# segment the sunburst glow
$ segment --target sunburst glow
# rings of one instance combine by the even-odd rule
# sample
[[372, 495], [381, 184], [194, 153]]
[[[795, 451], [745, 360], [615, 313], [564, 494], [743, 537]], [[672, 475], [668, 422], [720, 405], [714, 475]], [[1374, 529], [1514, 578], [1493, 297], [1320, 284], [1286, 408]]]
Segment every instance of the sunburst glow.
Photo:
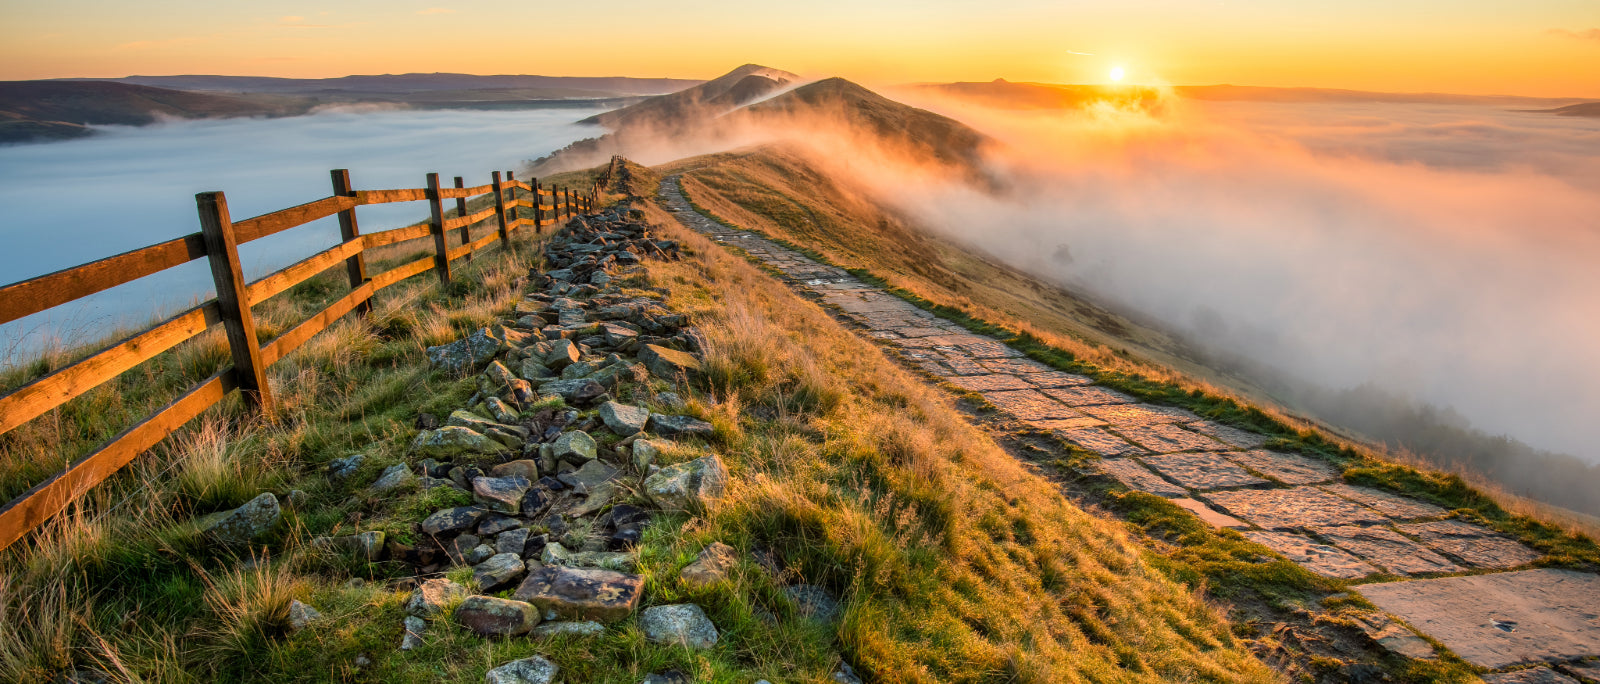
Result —
[[1124, 79], [1125, 71], [1121, 66], [1111, 68], [1109, 75], [1110, 80], [1114, 82], [1120, 82]]

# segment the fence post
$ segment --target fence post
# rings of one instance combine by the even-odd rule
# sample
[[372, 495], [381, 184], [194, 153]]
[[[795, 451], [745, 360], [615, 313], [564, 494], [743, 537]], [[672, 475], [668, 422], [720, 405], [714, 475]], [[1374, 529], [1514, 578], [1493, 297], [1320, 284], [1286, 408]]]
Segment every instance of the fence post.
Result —
[[532, 189], [532, 203], [534, 218], [535, 234], [542, 234], [542, 202], [540, 194], [540, 184], [536, 177], [530, 177], [530, 186]]
[[[346, 263], [350, 287], [355, 290], [367, 281], [364, 248], [346, 259]], [[354, 207], [350, 209], [339, 212], [338, 217], [342, 241], [347, 243], [358, 240], [360, 235]], [[330, 172], [334, 196], [355, 197], [356, 193], [352, 188], [349, 171], [345, 169], [335, 169]], [[370, 299], [360, 303], [356, 309], [359, 314], [369, 313], [372, 305]]]
[[426, 196], [430, 203], [431, 217], [430, 232], [434, 238], [436, 252], [435, 257], [435, 269], [442, 283], [448, 285], [451, 280], [450, 267], [447, 242], [444, 229], [443, 209], [439, 183], [439, 175], [435, 173], [428, 173]]
[[499, 238], [505, 249], [511, 249], [506, 212], [507, 213], [504, 189], [502, 182], [501, 172], [495, 170], [492, 174], [492, 183], [494, 188]]
[[196, 194], [197, 207], [208, 259], [216, 286], [218, 302], [228, 339], [236, 381], [247, 404], [268, 415], [272, 413], [272, 397], [266, 377], [233, 229], [224, 194], [220, 191]]
[[[456, 197], [457, 217], [467, 217], [467, 205], [465, 197]], [[469, 225], [463, 224], [460, 229], [461, 235], [461, 244], [465, 245], [471, 242], [469, 229]], [[458, 176], [454, 178], [454, 187], [458, 189], [465, 188], [463, 177]], [[470, 262], [473, 257], [473, 253], [469, 252], [465, 256], [465, 261]]]

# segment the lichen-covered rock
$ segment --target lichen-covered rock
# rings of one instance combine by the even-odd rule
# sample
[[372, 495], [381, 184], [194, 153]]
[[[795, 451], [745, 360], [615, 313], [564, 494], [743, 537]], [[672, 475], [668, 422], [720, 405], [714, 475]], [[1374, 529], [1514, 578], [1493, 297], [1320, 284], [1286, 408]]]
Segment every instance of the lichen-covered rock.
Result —
[[691, 379], [701, 371], [701, 364], [695, 357], [687, 353], [653, 344], [645, 344], [638, 353], [638, 357], [652, 374], [669, 381], [677, 381]]
[[421, 647], [424, 643], [423, 638], [427, 628], [427, 622], [418, 616], [407, 616], [403, 622], [403, 635], [400, 650], [411, 650]]
[[519, 514], [522, 497], [532, 485], [532, 481], [520, 476], [509, 476], [507, 477], [480, 477], [472, 479], [473, 499], [488, 510], [511, 515]]
[[539, 477], [539, 472], [536, 461], [531, 459], [520, 459], [493, 466], [490, 470], [491, 475], [498, 477], [520, 476], [532, 481], [537, 481]]
[[528, 658], [510, 662], [490, 670], [485, 674], [485, 684], [551, 684], [559, 671], [558, 667], [545, 658], [538, 656], [533, 656]]
[[321, 613], [311, 606], [296, 600], [291, 600], [288, 612], [290, 631], [295, 632], [303, 630], [322, 617]]
[[658, 505], [667, 510], [697, 510], [703, 508], [708, 501], [720, 497], [725, 490], [728, 474], [720, 459], [715, 455], [708, 455], [695, 460], [666, 467], [646, 478], [644, 483], [645, 493]]
[[664, 436], [677, 436], [681, 435], [707, 437], [711, 436], [714, 432], [714, 428], [710, 423], [685, 415], [674, 415], [652, 414], [649, 424], [649, 429]]
[[581, 430], [564, 433], [552, 443], [552, 454], [556, 459], [579, 465], [597, 457], [597, 444], [591, 436]]
[[499, 427], [500, 424], [483, 417], [471, 411], [464, 409], [457, 409], [450, 414], [446, 421], [446, 426], [462, 427], [467, 428], [479, 433], [484, 433], [493, 428]]
[[329, 476], [336, 480], [343, 480], [354, 474], [365, 459], [365, 454], [354, 454], [346, 457], [335, 459], [329, 462], [328, 469]]
[[405, 610], [410, 615], [427, 618], [440, 613], [457, 601], [466, 598], [469, 592], [464, 586], [443, 578], [426, 580], [415, 589], [405, 604]]
[[405, 464], [396, 464], [386, 468], [370, 488], [375, 493], [386, 493], [400, 488], [413, 480], [414, 476]]
[[647, 640], [656, 643], [684, 646], [695, 649], [709, 648], [716, 645], [719, 636], [715, 626], [698, 605], [690, 604], [676, 604], [650, 607], [641, 612], [639, 625]]
[[448, 426], [433, 430], [425, 430], [420, 432], [411, 445], [412, 450], [420, 455], [430, 457], [452, 457], [466, 453], [489, 454], [499, 454], [509, 451], [508, 447], [486, 436], [468, 428], [457, 426]]
[[729, 573], [737, 564], [737, 552], [731, 547], [719, 542], [713, 542], [702, 549], [696, 560], [683, 568], [680, 572], [680, 578], [685, 585], [698, 588], [706, 587], [728, 579]]
[[456, 533], [473, 527], [487, 513], [485, 509], [475, 506], [467, 506], [440, 510], [431, 515], [421, 523], [422, 530], [427, 534], [435, 536]]
[[198, 526], [201, 531], [224, 545], [240, 545], [245, 544], [275, 527], [281, 518], [281, 509], [276, 496], [268, 491], [235, 509], [211, 514], [200, 519]]
[[525, 634], [540, 622], [540, 615], [533, 606], [525, 602], [486, 596], [470, 596], [457, 607], [454, 613], [456, 622], [482, 636], [511, 636]]
[[513, 408], [497, 397], [491, 396], [485, 400], [485, 404], [493, 414], [496, 421], [506, 425], [515, 425], [520, 418], [520, 414]]
[[600, 417], [608, 429], [620, 436], [626, 437], [635, 434], [644, 430], [649, 420], [649, 411], [643, 408], [609, 401], [601, 405], [598, 412]]
[[644, 439], [638, 439], [631, 444], [632, 454], [632, 463], [635, 469], [641, 472], [646, 471], [660, 453], [660, 447], [654, 442]]
[[543, 357], [543, 365], [554, 370], [560, 370], [579, 361], [581, 355], [578, 346], [570, 339], [558, 339], [551, 342], [553, 349]]
[[797, 611], [802, 617], [825, 623], [830, 623], [839, 617], [840, 607], [838, 600], [823, 588], [813, 585], [800, 584], [784, 587], [784, 593], [795, 604]]
[[558, 479], [570, 486], [576, 487], [581, 484], [587, 490], [591, 491], [603, 484], [615, 479], [618, 475], [618, 470], [597, 459], [592, 459], [584, 462], [575, 472], [562, 474]]
[[426, 352], [431, 365], [456, 373], [463, 373], [492, 359], [505, 345], [504, 339], [489, 328], [483, 328], [472, 333], [467, 337], [445, 345], [427, 348]]
[[560, 395], [564, 401], [572, 405], [582, 405], [604, 394], [605, 388], [593, 379], [585, 378], [580, 379], [556, 380], [544, 382], [539, 385], [538, 393], [542, 395]]
[[495, 591], [514, 582], [522, 576], [526, 568], [519, 552], [515, 553], [498, 553], [474, 566], [474, 578], [481, 590], [488, 592]]
[[636, 608], [643, 591], [644, 579], [638, 575], [597, 568], [573, 568], [554, 566], [533, 569], [512, 596], [516, 599], [529, 602], [543, 611], [548, 611], [569, 619], [613, 621], [625, 618]]
[[561, 621], [542, 623], [531, 631], [531, 636], [541, 637], [559, 635], [594, 636], [604, 633], [605, 627], [601, 623], [593, 621]]

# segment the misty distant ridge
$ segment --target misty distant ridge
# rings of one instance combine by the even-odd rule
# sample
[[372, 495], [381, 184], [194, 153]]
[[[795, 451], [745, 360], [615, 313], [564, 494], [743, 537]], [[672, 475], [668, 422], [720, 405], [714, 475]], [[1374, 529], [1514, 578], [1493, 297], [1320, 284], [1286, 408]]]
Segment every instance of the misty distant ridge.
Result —
[[107, 81], [181, 90], [250, 93], [306, 94], [334, 92], [420, 92], [442, 90], [501, 89], [514, 88], [547, 88], [583, 91], [595, 97], [654, 95], [680, 90], [702, 83], [697, 80], [662, 78], [606, 77], [573, 77], [530, 75], [480, 75], [453, 73], [408, 73], [404, 74], [358, 75], [317, 79], [212, 75], [130, 76], [117, 78], [77, 79], [55, 79], [59, 81]]
[[[1587, 102], [1582, 98], [1543, 98], [1503, 95], [1484, 96], [1442, 93], [1403, 93], [1303, 87], [1242, 86], [1229, 84], [1173, 86], [1169, 89], [1180, 97], [1197, 100], [1303, 103], [1358, 103], [1474, 105], [1530, 108], [1600, 109], [1600, 102]], [[1056, 84], [1031, 82], [1015, 82], [997, 79], [988, 82], [927, 83], [911, 85], [905, 88], [970, 100], [993, 107], [1025, 109], [1078, 107], [1093, 101], [1112, 100], [1155, 101], [1164, 89], [1152, 86], [1132, 85]], [[1597, 114], [1572, 114], [1556, 110], [1536, 110], [1576, 116], [1593, 116]]]

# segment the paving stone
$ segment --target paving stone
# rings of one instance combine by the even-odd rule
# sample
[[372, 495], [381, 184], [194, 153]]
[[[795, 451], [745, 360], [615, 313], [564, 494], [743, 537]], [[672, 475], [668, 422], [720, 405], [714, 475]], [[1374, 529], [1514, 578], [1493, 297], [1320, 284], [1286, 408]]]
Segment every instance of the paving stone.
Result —
[[1503, 673], [1481, 675], [1485, 684], [1577, 684], [1577, 680], [1545, 667], [1535, 667], [1526, 669]]
[[1004, 391], [984, 392], [984, 398], [1004, 411], [1020, 419], [1031, 420], [1065, 419], [1083, 417], [1081, 413], [1054, 400], [1031, 388], [1017, 391]]
[[1393, 531], [1383, 527], [1350, 526], [1317, 527], [1313, 531], [1333, 544], [1393, 573], [1411, 575], [1431, 573], [1443, 573], [1460, 572], [1462, 568], [1419, 544]]
[[1581, 662], [1570, 662], [1563, 665], [1562, 669], [1571, 675], [1588, 684], [1600, 684], [1600, 660], [1589, 660]]
[[985, 360], [980, 362], [984, 367], [994, 373], [1013, 374], [1030, 374], [1051, 371], [1050, 367], [1031, 359], [1015, 358], [1005, 358], [1003, 359]]
[[1185, 424], [1187, 428], [1207, 435], [1242, 449], [1257, 449], [1272, 439], [1265, 435], [1205, 420], [1201, 420]]
[[1187, 498], [1171, 499], [1171, 502], [1192, 512], [1204, 522], [1218, 528], [1244, 529], [1249, 527], [1248, 524], [1238, 519], [1216, 511], [1205, 504], [1196, 500]]
[[1063, 431], [1105, 425], [1102, 421], [1086, 416], [1061, 419], [1045, 419], [1039, 420], [1023, 419], [1022, 422], [1037, 429], [1049, 431]]
[[1147, 452], [1143, 449], [1130, 443], [1119, 437], [1099, 428], [1083, 428], [1081, 429], [1065, 430], [1057, 433], [1064, 439], [1084, 449], [1108, 458], [1117, 456], [1143, 454]]
[[1339, 483], [1321, 487], [1325, 490], [1363, 504], [1396, 519], [1411, 519], [1442, 516], [1447, 512], [1443, 508], [1397, 495], [1373, 489]]
[[1043, 372], [1025, 374], [1022, 378], [1037, 387], [1044, 388], [1056, 388], [1071, 387], [1087, 385], [1094, 381], [1090, 378], [1083, 376], [1051, 370]]
[[1241, 532], [1245, 537], [1270, 549], [1313, 572], [1329, 577], [1343, 579], [1355, 579], [1377, 573], [1378, 569], [1337, 548], [1317, 543], [1309, 538], [1297, 534], [1269, 531], [1248, 530]]
[[[1194, 415], [1182, 409], [1144, 404], [1123, 404], [1121, 405], [1100, 405], [1083, 407], [1084, 412], [1113, 424], [1122, 425], [1150, 425], [1193, 421]], [[1214, 445], [1218, 449], [1226, 448], [1222, 444], [1208, 437], [1203, 437], [1206, 443]]]
[[1435, 660], [1437, 656], [1432, 645], [1384, 613], [1370, 613], [1352, 616], [1368, 637], [1382, 647], [1400, 656], [1418, 660]]
[[1376, 512], [1310, 486], [1291, 488], [1217, 491], [1206, 494], [1205, 498], [1231, 514], [1264, 528], [1273, 529], [1292, 529], [1308, 527], [1384, 522], [1385, 518]]
[[969, 391], [986, 392], [1008, 390], [1031, 390], [1033, 386], [1025, 381], [1013, 375], [1002, 375], [993, 374], [989, 375], [962, 376], [952, 377], [949, 382]]
[[899, 335], [906, 338], [915, 338], [946, 334], [947, 331], [939, 328], [929, 327], [904, 327], [893, 330]]
[[1131, 458], [1103, 459], [1096, 464], [1101, 471], [1114, 478], [1129, 488], [1165, 497], [1187, 497], [1187, 492], [1182, 488], [1165, 480]]
[[1600, 654], [1600, 575], [1557, 569], [1538, 569], [1522, 571], [1362, 585], [1354, 589], [1384, 611], [1399, 617], [1474, 665], [1494, 669], [1525, 663], [1555, 662]]
[[1432, 548], [1454, 557], [1474, 567], [1504, 569], [1526, 564], [1538, 559], [1541, 554], [1513, 539], [1499, 534], [1487, 528], [1458, 520], [1441, 521], [1400, 525], [1398, 529], [1407, 534], [1420, 538], [1423, 543]]
[[[989, 370], [983, 366], [981, 362], [961, 354], [949, 353], [941, 353], [942, 362], [958, 375], [969, 376], [980, 376], [989, 374]], [[1033, 387], [1030, 383], [1023, 381], [1022, 387]]]
[[991, 358], [1020, 357], [1022, 354], [999, 342], [988, 340], [966, 342], [958, 345], [964, 350], [970, 353], [974, 358]]
[[1239, 466], [1215, 454], [1178, 454], [1165, 456], [1150, 456], [1140, 459], [1148, 466], [1184, 486], [1192, 489], [1205, 490], [1263, 484], [1267, 482], [1252, 475]]
[[[1221, 443], [1204, 436], [1183, 429], [1175, 425], [1161, 424], [1149, 425], [1117, 425], [1112, 428], [1131, 441], [1153, 452], [1162, 453], [1203, 450], [1215, 450], [1225, 448]], [[1103, 407], [1084, 407], [1085, 411]]]
[[916, 361], [916, 365], [923, 370], [940, 377], [949, 377], [955, 374], [949, 367], [937, 361], [929, 360]]
[[1044, 391], [1054, 398], [1066, 404], [1077, 407], [1085, 406], [1128, 403], [1135, 402], [1134, 398], [1107, 388], [1096, 386], [1081, 386], [1049, 389]]
[[1246, 452], [1234, 452], [1223, 454], [1227, 458], [1248, 468], [1284, 483], [1292, 485], [1300, 485], [1326, 482], [1336, 477], [1337, 473], [1332, 465], [1325, 462], [1294, 454], [1261, 450], [1254, 450]]

